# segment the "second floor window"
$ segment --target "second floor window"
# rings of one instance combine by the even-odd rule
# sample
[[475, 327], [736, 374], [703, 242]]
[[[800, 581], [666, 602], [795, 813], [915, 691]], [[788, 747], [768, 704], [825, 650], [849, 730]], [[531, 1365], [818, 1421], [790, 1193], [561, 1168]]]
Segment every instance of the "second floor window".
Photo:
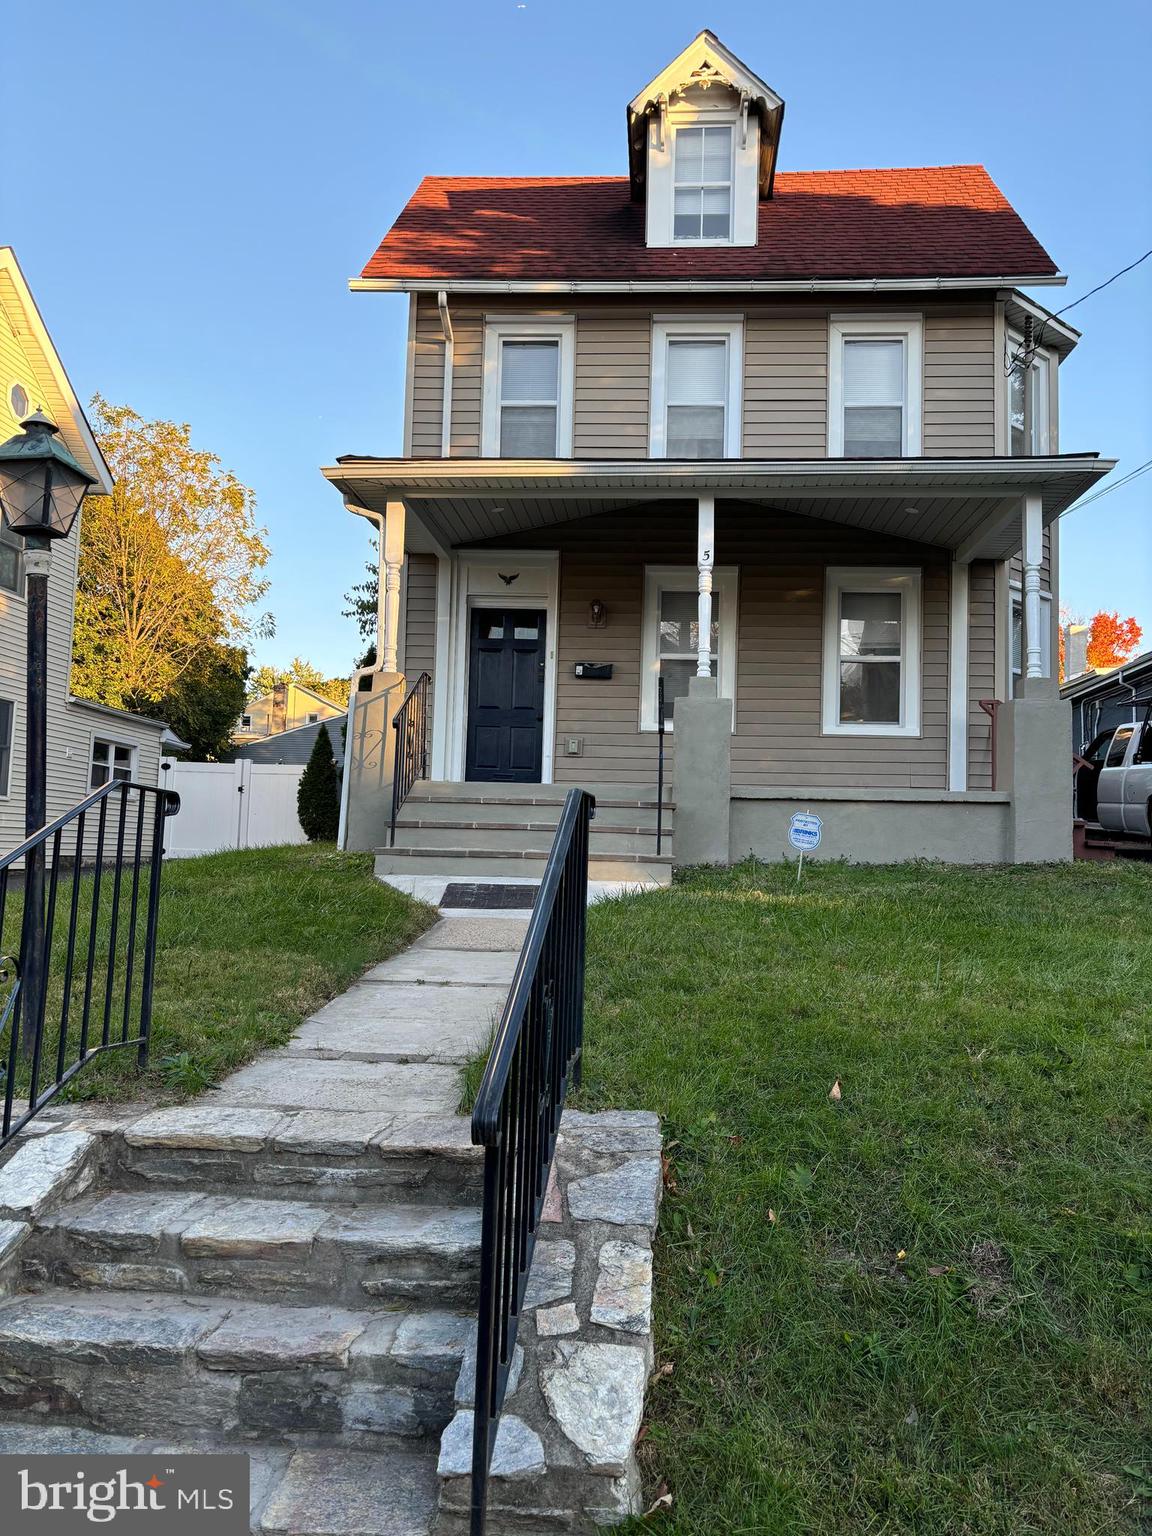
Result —
[[742, 329], [738, 319], [716, 323], [702, 320], [657, 322], [653, 331], [653, 349], [650, 451], [653, 458], [713, 459], [741, 456], [741, 409]]
[[[1050, 450], [1050, 360], [1047, 353], [1036, 351], [1027, 367], [1022, 361], [1008, 372], [1008, 420], [1009, 453], [1014, 457], [1047, 454]], [[1016, 358], [1023, 350], [1023, 338], [1009, 334], [1009, 358]]]
[[521, 459], [568, 457], [572, 452], [572, 404], [573, 326], [571, 320], [551, 322], [495, 321], [486, 326], [483, 455], [490, 457]]
[[921, 453], [921, 325], [918, 317], [877, 317], [833, 317], [830, 336], [828, 449], [830, 456], [861, 458], [897, 458]]
[[21, 588], [22, 549], [23, 541], [20, 537], [10, 532], [5, 521], [0, 516], [0, 588], [18, 594]]
[[730, 242], [732, 232], [733, 141], [731, 126], [679, 127], [674, 140], [673, 237], [675, 241]]

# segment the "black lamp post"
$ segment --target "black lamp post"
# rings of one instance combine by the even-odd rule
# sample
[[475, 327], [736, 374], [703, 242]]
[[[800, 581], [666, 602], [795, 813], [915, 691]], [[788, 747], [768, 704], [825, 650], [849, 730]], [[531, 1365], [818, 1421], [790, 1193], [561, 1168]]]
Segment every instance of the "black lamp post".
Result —
[[[10, 530], [24, 537], [27, 623], [27, 661], [25, 835], [30, 838], [46, 824], [47, 587], [51, 542], [69, 535], [83, 499], [96, 479], [81, 468], [59, 437], [57, 427], [39, 411], [23, 422], [19, 434], [0, 445], [0, 510]], [[23, 1005], [23, 1048], [30, 1052], [42, 1018], [44, 998], [44, 848], [39, 844], [25, 859], [25, 893], [21, 948], [21, 989]]]

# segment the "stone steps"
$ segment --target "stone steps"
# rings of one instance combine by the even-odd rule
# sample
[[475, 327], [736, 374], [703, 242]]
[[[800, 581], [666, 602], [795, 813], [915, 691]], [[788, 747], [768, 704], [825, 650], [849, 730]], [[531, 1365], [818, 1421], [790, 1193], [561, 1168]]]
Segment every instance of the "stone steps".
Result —
[[121, 1456], [155, 1453], [179, 1454], [244, 1452], [250, 1461], [250, 1529], [254, 1536], [431, 1536], [437, 1501], [436, 1455], [432, 1448], [401, 1450], [382, 1446], [369, 1452], [328, 1448], [321, 1450], [234, 1442], [219, 1436], [169, 1438], [95, 1433], [76, 1428], [17, 1423], [0, 1421], [0, 1453], [25, 1457], [38, 1454], [105, 1454]]
[[[539, 880], [543, 877], [548, 855], [548, 848], [530, 850], [505, 848], [499, 844], [500, 833], [494, 833], [489, 846], [481, 848], [390, 848], [377, 851], [374, 866], [378, 879], [390, 875], [419, 875], [472, 881], [526, 878]], [[593, 852], [589, 856], [588, 875], [590, 880], [618, 882], [642, 885], [670, 885], [672, 862], [670, 854], [597, 855]]]
[[28, 1283], [119, 1291], [156, 1291], [308, 1303], [319, 1299], [350, 1306], [403, 1302], [420, 1306], [467, 1306], [474, 1301], [479, 1253], [480, 1211], [472, 1207], [399, 1204], [341, 1206], [330, 1203], [152, 1191], [103, 1193], [66, 1204], [59, 1211], [40, 1217], [23, 1252], [23, 1273]]
[[[397, 825], [395, 845], [380, 852], [391, 852], [395, 849], [497, 849], [547, 857], [555, 830], [555, 823], [532, 821], [473, 821], [405, 817]], [[594, 820], [590, 830], [590, 853], [593, 861], [613, 856], [641, 856], [656, 853], [655, 830], [633, 826], [603, 824]], [[671, 825], [665, 824], [662, 847], [667, 854], [671, 847]]]
[[126, 1189], [173, 1189], [349, 1204], [376, 1203], [393, 1196], [407, 1203], [470, 1206], [479, 1202], [484, 1152], [471, 1144], [468, 1120], [456, 1115], [397, 1116], [368, 1111], [280, 1110], [212, 1104], [158, 1110], [129, 1125], [112, 1137], [115, 1182]]
[[164, 1295], [53, 1290], [0, 1302], [0, 1400], [7, 1414], [49, 1414], [54, 1422], [103, 1431], [170, 1436], [211, 1433], [269, 1444], [339, 1445], [363, 1449], [439, 1436], [454, 1413], [457, 1378], [476, 1324], [470, 1316], [445, 1311], [415, 1312], [289, 1306]]

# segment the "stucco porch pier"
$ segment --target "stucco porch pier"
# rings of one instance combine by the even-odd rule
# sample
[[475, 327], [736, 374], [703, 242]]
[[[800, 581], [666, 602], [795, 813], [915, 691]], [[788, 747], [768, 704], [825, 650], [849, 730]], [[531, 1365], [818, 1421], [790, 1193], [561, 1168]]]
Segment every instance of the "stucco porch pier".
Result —
[[[380, 665], [358, 679], [344, 822], [348, 845], [383, 849], [390, 805], [389, 725], [409, 681], [425, 670], [433, 677], [429, 775], [436, 799], [523, 798], [527, 784], [548, 795], [578, 783], [639, 812], [654, 801], [657, 749], [656, 676], [665, 678], [667, 798], [675, 803], [672, 861], [683, 864], [783, 853], [789, 808], [827, 808], [828, 854], [872, 861], [926, 856], [982, 862], [1070, 857], [1068, 716], [1050, 676], [1055, 620], [1040, 595], [1057, 584], [1046, 529], [1111, 466], [1090, 454], [1041, 457], [672, 461], [346, 459], [324, 471], [352, 510], [381, 526]], [[490, 756], [477, 728], [486, 668], [539, 669], [538, 739], [512, 728], [504, 758]], [[402, 862], [432, 858], [445, 836], [421, 822], [487, 820], [500, 837], [487, 851], [527, 852], [522, 816], [416, 814], [405, 806]], [[1013, 683], [1009, 586], [1019, 586], [1023, 621], [1020, 667]], [[997, 762], [993, 764], [988, 700], [998, 700]]]

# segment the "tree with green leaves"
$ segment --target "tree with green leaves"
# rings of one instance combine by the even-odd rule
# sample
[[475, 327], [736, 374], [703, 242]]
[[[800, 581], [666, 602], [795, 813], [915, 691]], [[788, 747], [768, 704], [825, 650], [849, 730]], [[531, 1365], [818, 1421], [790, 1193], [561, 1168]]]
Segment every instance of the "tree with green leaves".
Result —
[[290, 683], [305, 687], [319, 694], [341, 708], [347, 708], [349, 693], [349, 678], [327, 678], [322, 671], [304, 658], [297, 656], [285, 667], [276, 667], [266, 664], [254, 670], [248, 678], [247, 696], [250, 701], [261, 698], [271, 692], [277, 684]]
[[246, 653], [242, 648], [218, 643], [204, 650], [184, 671], [170, 690], [151, 708], [151, 712], [168, 723], [172, 730], [189, 743], [191, 761], [219, 761], [228, 758], [236, 721], [244, 709], [246, 694], [245, 681], [249, 670]]
[[308, 762], [301, 777], [298, 792], [298, 815], [301, 827], [310, 841], [335, 842], [338, 834], [340, 793], [340, 777], [327, 727], [321, 724]]

